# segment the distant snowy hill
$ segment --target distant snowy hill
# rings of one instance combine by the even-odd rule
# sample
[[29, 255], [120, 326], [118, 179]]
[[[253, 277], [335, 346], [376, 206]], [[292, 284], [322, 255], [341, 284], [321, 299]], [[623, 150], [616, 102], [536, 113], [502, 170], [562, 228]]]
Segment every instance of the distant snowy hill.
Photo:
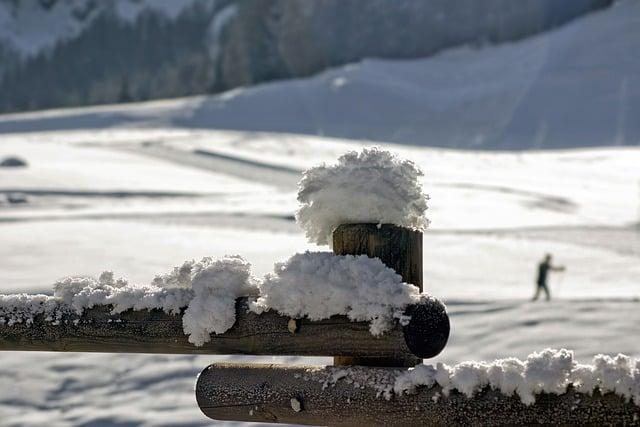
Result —
[[487, 0], [480, 3], [474, 0], [431, 1], [413, 0], [328, 0], [320, 2], [213, 0], [0, 0], [0, 111], [21, 111], [47, 108], [144, 100], [217, 92], [267, 81], [308, 76], [329, 68], [369, 58], [422, 58], [452, 46], [492, 44], [516, 40], [556, 27], [592, 11], [609, 6], [613, 0], [573, 0], [569, 2], [550, 0], [521, 0], [513, 4], [499, 0]]
[[640, 55], [640, 2], [629, 0], [575, 21], [559, 29], [514, 43], [477, 49], [457, 48], [426, 59], [397, 61], [370, 60], [330, 70], [310, 78], [284, 81], [237, 89], [220, 95], [143, 103], [0, 116], [0, 133], [81, 128], [149, 126], [284, 132], [446, 147], [492, 149], [530, 149], [622, 145], [639, 145], [640, 138]]

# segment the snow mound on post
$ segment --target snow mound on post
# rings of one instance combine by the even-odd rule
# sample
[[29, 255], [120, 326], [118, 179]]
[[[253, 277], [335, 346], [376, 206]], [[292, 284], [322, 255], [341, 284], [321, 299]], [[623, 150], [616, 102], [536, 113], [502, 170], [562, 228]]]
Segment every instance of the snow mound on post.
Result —
[[350, 255], [340, 256], [327, 252], [308, 252], [296, 254], [284, 263], [276, 263], [273, 273], [267, 274], [260, 287], [260, 297], [251, 304], [251, 309], [257, 313], [273, 309], [281, 314], [295, 318], [307, 317], [312, 320], [322, 320], [338, 314], [345, 315], [353, 321], [371, 321], [370, 330], [373, 335], [379, 335], [392, 328], [394, 318], [405, 324], [410, 319], [402, 313], [408, 305], [420, 302], [422, 298], [417, 287], [403, 282], [401, 276], [386, 266], [377, 258], [370, 258], [365, 255], [356, 256]]
[[424, 174], [412, 161], [400, 159], [391, 153], [377, 148], [371, 148], [356, 152], [349, 152], [340, 157], [336, 165], [328, 166], [323, 164], [305, 171], [299, 184], [298, 201], [302, 204], [296, 214], [296, 219], [305, 231], [308, 239], [318, 244], [330, 244], [332, 233], [339, 225], [347, 223], [386, 223], [423, 231], [429, 224], [425, 216], [428, 196], [424, 194], [419, 178]]
[[189, 342], [201, 347], [205, 342], [210, 342], [210, 333], [223, 333], [234, 325], [236, 317], [235, 302], [238, 297], [251, 295], [257, 293], [257, 280], [251, 273], [251, 265], [240, 256], [229, 256], [221, 259], [206, 258], [197, 266], [190, 283], [193, 290], [194, 296], [183, 316], [183, 327], [185, 334], [189, 334]]
[[612, 392], [628, 400], [633, 400], [636, 405], [640, 405], [640, 360], [633, 360], [627, 356], [620, 354], [614, 358], [604, 355], [594, 356], [593, 365], [583, 365], [576, 362], [572, 351], [564, 349], [547, 349], [530, 354], [525, 361], [514, 358], [496, 360], [492, 363], [480, 362], [463, 362], [454, 366], [438, 363], [436, 367], [429, 365], [420, 365], [397, 376], [393, 389], [396, 394], [411, 394], [419, 387], [429, 387], [439, 384], [445, 396], [455, 389], [470, 398], [487, 386], [508, 396], [517, 394], [525, 405], [535, 404], [535, 395], [540, 393], [563, 394], [571, 384], [577, 392], [592, 394], [595, 389], [599, 389], [602, 393]]

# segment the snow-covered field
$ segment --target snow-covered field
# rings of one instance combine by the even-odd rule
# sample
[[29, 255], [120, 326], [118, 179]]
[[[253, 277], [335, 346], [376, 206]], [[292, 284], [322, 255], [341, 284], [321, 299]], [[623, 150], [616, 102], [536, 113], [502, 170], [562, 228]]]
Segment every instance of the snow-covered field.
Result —
[[[288, 122], [290, 134], [213, 130], [217, 120], [227, 120], [242, 99], [270, 101], [261, 105], [270, 107], [281, 99], [273, 94], [290, 85], [312, 105], [328, 98], [312, 88], [324, 81], [334, 93], [362, 100], [361, 93], [377, 93], [397, 114], [417, 85], [403, 89], [402, 79], [412, 63], [372, 61], [305, 80], [267, 85], [210, 99], [196, 98], [142, 104], [32, 113], [0, 117], [0, 159], [16, 155], [29, 163], [27, 168], [0, 168], [0, 292], [50, 292], [53, 281], [68, 274], [97, 275], [107, 268], [135, 282], [145, 282], [188, 259], [239, 253], [248, 258], [259, 276], [270, 271], [275, 263], [303, 250], [329, 250], [307, 242], [292, 218], [297, 207], [296, 186], [302, 170], [323, 161], [331, 162], [348, 150], [370, 145], [364, 141], [304, 135], [299, 115], [279, 109], [278, 130]], [[460, 151], [378, 143], [414, 161], [426, 171], [422, 184], [431, 197], [427, 215], [432, 222], [424, 237], [425, 289], [446, 302], [453, 322], [450, 344], [436, 360], [449, 362], [525, 355], [548, 346], [574, 349], [578, 360], [586, 362], [597, 353], [640, 355], [640, 167], [640, 148], [602, 148], [516, 152]], [[327, 363], [327, 359], [170, 356], [0, 353], [0, 425], [208, 425], [195, 404], [193, 388], [197, 372], [215, 360], [252, 360], [294, 363]], [[480, 52], [453, 51], [431, 60], [415, 61], [417, 73], [463, 59], [476, 66], [495, 64], [494, 59], [527, 52], [562, 59], [549, 37], [584, 41], [578, 36], [588, 29], [592, 42], [623, 34], [639, 17], [637, 3], [628, 1], [544, 36]], [[533, 87], [510, 81], [521, 96], [520, 111], [483, 92], [480, 104], [468, 102], [479, 93], [468, 88], [452, 105], [439, 104], [447, 114], [471, 114], [487, 108], [487, 121], [456, 124], [453, 139], [480, 135], [485, 124], [507, 116], [506, 110], [488, 108], [495, 103], [518, 114], [510, 118], [517, 133], [539, 119], [526, 108], [545, 92], [529, 88], [551, 86], [552, 70], [572, 71], [559, 66], [541, 70]], [[551, 276], [552, 302], [530, 302], [536, 264], [547, 251], [568, 270]], [[617, 124], [623, 142], [637, 137], [637, 122], [630, 119], [638, 100], [636, 84], [630, 76], [620, 105], [626, 122]], [[395, 79], [368, 79], [369, 84], [397, 82], [396, 90], [381, 94], [355, 77], [370, 75], [371, 67]], [[363, 119], [374, 125], [385, 112], [359, 110]], [[258, 120], [265, 111], [246, 110], [237, 120]], [[429, 127], [441, 117], [419, 104], [408, 106], [430, 114]], [[560, 123], [549, 121], [550, 139], [561, 137]], [[637, 59], [624, 56], [627, 73], [638, 68]], [[414, 95], [436, 103], [427, 90]], [[310, 117], [326, 123], [333, 120], [331, 115]], [[608, 79], [608, 73], [593, 73], [589, 78]], [[454, 74], [442, 88], [458, 85]], [[524, 117], [533, 117], [526, 127], [516, 122]], [[344, 92], [352, 84], [365, 92]], [[386, 129], [379, 130], [379, 140], [384, 140]], [[336, 94], [335, 102], [347, 102]]]
[[[640, 234], [636, 231], [640, 149], [592, 149], [548, 152], [488, 153], [396, 146], [386, 146], [417, 162], [427, 172], [422, 184], [431, 196], [429, 214], [432, 224], [425, 234], [425, 289], [447, 302], [452, 318], [451, 342], [437, 360], [453, 362], [469, 359], [489, 359], [509, 355], [522, 357], [546, 346], [574, 348], [578, 359], [586, 361], [599, 352], [640, 355], [637, 324], [640, 319]], [[295, 187], [301, 170], [320, 161], [331, 161], [348, 149], [361, 147], [364, 142], [286, 135], [209, 131], [115, 129], [2, 135], [0, 158], [15, 154], [30, 163], [26, 169], [0, 169], [0, 194], [23, 193], [28, 203], [0, 206], [0, 269], [3, 279], [2, 292], [50, 292], [53, 281], [67, 274], [98, 274], [106, 268], [134, 281], [145, 282], [187, 259], [238, 252], [251, 261], [258, 275], [271, 271], [273, 264], [299, 251], [320, 248], [307, 242], [292, 218], [296, 208]], [[3, 425], [19, 425], [49, 422], [78, 425], [207, 424], [196, 408], [192, 388], [198, 371], [219, 357], [5, 353], [1, 370], [0, 405]], [[554, 301], [530, 303], [536, 262], [549, 250], [568, 270], [551, 278]], [[304, 360], [289, 357], [288, 362], [325, 363], [326, 359]]]
[[[342, 152], [367, 144], [359, 142], [288, 135], [201, 131], [145, 135], [144, 131], [113, 130], [103, 131], [3, 135], [0, 156], [17, 155], [29, 161], [25, 169], [0, 169], [0, 195], [23, 193], [29, 202], [21, 204], [4, 203], [0, 211], [3, 244], [0, 248], [5, 291], [46, 291], [55, 279], [68, 274], [97, 274], [105, 267], [136, 281], [146, 281], [184, 259], [238, 252], [246, 256], [260, 275], [271, 270], [273, 263], [297, 251], [319, 248], [307, 242], [292, 218], [296, 209], [295, 190], [302, 169], [318, 162], [335, 160]], [[529, 292], [536, 261], [548, 250], [569, 270], [556, 278], [559, 297], [640, 297], [636, 279], [640, 276], [640, 240], [634, 226], [638, 213], [640, 149], [596, 149], [517, 153], [485, 153], [386, 145], [391, 149], [417, 162], [427, 172], [422, 184], [431, 197], [428, 215], [432, 223], [425, 236], [425, 262], [427, 288], [441, 297], [487, 299], [524, 298]]]

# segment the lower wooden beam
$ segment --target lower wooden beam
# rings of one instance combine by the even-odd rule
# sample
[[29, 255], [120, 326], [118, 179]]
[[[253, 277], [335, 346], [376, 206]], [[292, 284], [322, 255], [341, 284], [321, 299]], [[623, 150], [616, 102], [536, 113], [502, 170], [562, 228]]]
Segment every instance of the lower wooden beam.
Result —
[[373, 365], [392, 362], [396, 366], [413, 366], [423, 357], [428, 357], [444, 348], [449, 332], [449, 321], [443, 305], [436, 300], [411, 308], [412, 320], [405, 328], [399, 324], [379, 338], [370, 335], [368, 322], [352, 322], [345, 316], [335, 316], [325, 320], [291, 319], [271, 311], [258, 315], [248, 310], [246, 297], [236, 301], [236, 321], [233, 327], [223, 334], [212, 334], [210, 342], [198, 348], [190, 343], [183, 331], [181, 314], [171, 315], [159, 310], [128, 311], [112, 315], [110, 306], [100, 306], [87, 310], [80, 316], [70, 311], [55, 324], [45, 320], [44, 315], [37, 315], [31, 323], [0, 324], [0, 350], [23, 351], [105, 352], [118, 353], [210, 354], [285, 355], [310, 356], [338, 356], [357, 357], [365, 364]]
[[539, 394], [534, 405], [525, 406], [516, 395], [510, 397], [488, 388], [471, 399], [455, 391], [444, 397], [439, 386], [419, 389], [415, 394], [401, 395], [385, 394], [399, 369], [354, 367], [347, 370], [336, 367], [319, 368], [305, 367], [285, 367], [274, 365], [214, 364], [205, 369], [197, 379], [196, 396], [199, 407], [206, 416], [218, 420], [226, 420], [313, 425], [348, 426], [412, 426], [435, 425], [519, 425], [526, 424], [607, 425], [637, 425], [640, 421], [640, 407], [613, 394], [602, 395], [596, 391], [593, 396], [574, 392], [571, 388], [563, 395]]

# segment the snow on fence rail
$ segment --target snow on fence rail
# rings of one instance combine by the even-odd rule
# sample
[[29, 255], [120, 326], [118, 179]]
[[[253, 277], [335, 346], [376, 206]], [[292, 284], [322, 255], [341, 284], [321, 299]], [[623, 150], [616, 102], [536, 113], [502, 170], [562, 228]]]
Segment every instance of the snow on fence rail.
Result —
[[407, 314], [414, 314], [405, 326], [396, 321], [391, 329], [378, 337], [371, 335], [369, 322], [353, 322], [345, 315], [336, 315], [324, 320], [294, 319], [271, 310], [258, 314], [250, 310], [250, 298], [237, 299], [235, 306], [236, 320], [229, 330], [220, 334], [212, 334], [209, 341], [200, 346], [190, 343], [183, 330], [183, 311], [173, 314], [158, 309], [132, 310], [114, 313], [112, 306], [101, 305], [85, 310], [82, 315], [70, 310], [53, 322], [45, 320], [46, 314], [39, 314], [29, 322], [0, 324], [0, 350], [27, 351], [56, 351], [134, 353], [286, 355], [311, 356], [345, 356], [367, 359], [390, 359], [404, 366], [414, 366], [417, 358], [431, 357], [441, 351], [448, 334], [448, 319], [443, 305], [435, 299], [426, 300], [423, 304], [409, 307]]
[[[637, 425], [640, 421], [640, 407], [627, 397], [620, 384], [607, 384], [606, 373], [587, 389], [576, 380], [575, 386], [563, 372], [550, 372], [548, 380], [551, 384], [558, 382], [562, 386], [552, 391], [536, 387], [536, 383], [524, 386], [534, 399], [533, 403], [525, 404], [515, 390], [501, 389], [499, 384], [483, 380], [480, 376], [469, 378], [458, 378], [452, 386], [452, 377], [459, 366], [440, 369], [442, 377], [423, 384], [414, 384], [406, 389], [405, 377], [423, 373], [410, 369], [363, 367], [287, 367], [267, 365], [213, 364], [200, 374], [196, 387], [196, 395], [199, 406], [206, 415], [214, 419], [258, 422], [342, 426], [413, 426], [436, 425], [527, 425], [537, 424], [588, 425]], [[470, 386], [476, 387], [471, 396], [461, 392]], [[619, 380], [635, 381], [633, 376], [628, 375]], [[635, 376], [636, 385], [640, 384], [640, 376]]]
[[[336, 364], [358, 364], [385, 366], [414, 366], [419, 359], [436, 356], [444, 347], [449, 336], [449, 320], [444, 305], [434, 298], [425, 296], [410, 281], [421, 284], [422, 268], [422, 233], [391, 225], [351, 224], [338, 227], [334, 235], [334, 255], [327, 253], [310, 253], [294, 255], [287, 263], [276, 265], [275, 271], [261, 283], [251, 276], [247, 262], [237, 257], [186, 263], [166, 275], [157, 277], [151, 285], [135, 286], [106, 272], [97, 280], [86, 278], [69, 278], [56, 284], [54, 296], [0, 296], [0, 350], [228, 354], [334, 356]], [[236, 298], [243, 293], [257, 295]]]

